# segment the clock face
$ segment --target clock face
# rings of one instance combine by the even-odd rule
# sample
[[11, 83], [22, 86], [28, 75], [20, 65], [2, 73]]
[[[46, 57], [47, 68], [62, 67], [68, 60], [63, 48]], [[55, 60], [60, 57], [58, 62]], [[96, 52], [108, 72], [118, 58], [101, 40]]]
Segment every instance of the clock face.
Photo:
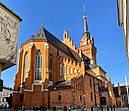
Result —
[[15, 62], [16, 57], [15, 59], [17, 48], [18, 32], [19, 30], [19, 21], [15, 19], [12, 15], [8, 14], [7, 12], [0, 8], [0, 59], [3, 60], [8, 61]]

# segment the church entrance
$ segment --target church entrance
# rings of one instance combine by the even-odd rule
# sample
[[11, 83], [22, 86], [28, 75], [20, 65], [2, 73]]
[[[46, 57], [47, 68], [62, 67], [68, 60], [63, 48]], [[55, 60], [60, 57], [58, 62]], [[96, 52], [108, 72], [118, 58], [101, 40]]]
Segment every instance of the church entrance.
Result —
[[106, 97], [101, 97], [100, 100], [101, 105], [106, 105]]

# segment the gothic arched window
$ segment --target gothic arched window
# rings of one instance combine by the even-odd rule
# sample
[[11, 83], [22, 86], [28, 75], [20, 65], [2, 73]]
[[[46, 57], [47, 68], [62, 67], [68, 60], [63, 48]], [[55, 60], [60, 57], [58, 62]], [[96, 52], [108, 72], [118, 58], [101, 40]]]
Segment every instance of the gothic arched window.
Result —
[[60, 76], [64, 75], [63, 74], [63, 67], [61, 62], [60, 64]]
[[68, 65], [66, 65], [66, 76], [68, 73]]
[[39, 49], [36, 53], [36, 61], [35, 70], [36, 68], [35, 73], [35, 80], [41, 80], [42, 78], [42, 54]]
[[72, 74], [72, 67], [70, 67], [70, 74]]
[[49, 56], [49, 81], [52, 81], [53, 77], [53, 57], [51, 53]]
[[24, 62], [24, 81], [25, 83], [25, 79], [27, 75], [26, 73], [28, 72], [28, 52], [25, 53]]
[[74, 74], [76, 74], [76, 69], [74, 67], [74, 71], [73, 69]]

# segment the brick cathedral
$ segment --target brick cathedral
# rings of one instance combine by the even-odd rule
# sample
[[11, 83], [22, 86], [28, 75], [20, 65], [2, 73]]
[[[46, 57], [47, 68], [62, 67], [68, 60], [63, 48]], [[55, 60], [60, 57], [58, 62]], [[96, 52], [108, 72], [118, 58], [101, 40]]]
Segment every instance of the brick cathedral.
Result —
[[110, 77], [106, 78], [106, 73], [97, 63], [96, 58], [96, 54], [97, 50], [94, 44], [94, 38], [90, 34], [87, 21], [86, 12], [84, 8], [84, 18], [83, 16], [84, 24], [84, 31], [82, 37], [80, 41], [80, 45], [78, 49], [69, 36], [68, 31], [65, 30], [63, 36], [63, 40], [60, 40], [53, 35], [43, 27], [34, 35], [26, 42], [22, 44], [22, 47], [19, 52], [18, 70], [15, 76], [14, 86], [13, 101], [13, 106], [16, 108], [24, 105], [29, 108], [34, 106], [38, 107], [42, 106], [47, 107], [51, 107], [55, 106], [59, 107], [70, 106], [84, 106], [92, 107], [90, 106], [111, 105], [115, 105], [116, 103], [115, 97], [113, 91], [113, 86]]

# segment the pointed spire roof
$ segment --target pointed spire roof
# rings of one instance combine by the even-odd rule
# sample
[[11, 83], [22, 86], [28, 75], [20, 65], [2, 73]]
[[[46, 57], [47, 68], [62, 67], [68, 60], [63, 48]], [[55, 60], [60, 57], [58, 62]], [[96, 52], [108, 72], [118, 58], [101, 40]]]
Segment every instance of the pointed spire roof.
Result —
[[84, 22], [84, 31], [83, 35], [89, 37], [90, 35], [90, 34], [88, 30], [88, 26], [86, 14], [86, 6], [84, 4], [84, 14], [83, 18]]

